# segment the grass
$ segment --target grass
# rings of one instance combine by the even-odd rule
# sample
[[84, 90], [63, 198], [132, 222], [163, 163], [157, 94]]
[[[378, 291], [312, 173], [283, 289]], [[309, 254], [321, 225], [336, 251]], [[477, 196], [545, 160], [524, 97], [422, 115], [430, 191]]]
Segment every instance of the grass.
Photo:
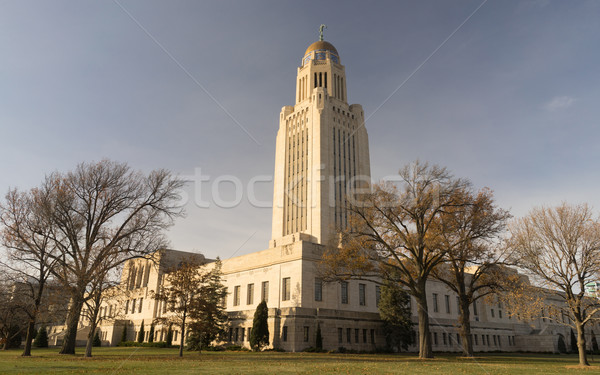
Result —
[[453, 355], [439, 355], [433, 360], [419, 360], [415, 355], [409, 354], [390, 355], [382, 354], [338, 354], [266, 352], [262, 353], [242, 352], [185, 352], [183, 359], [177, 357], [177, 349], [143, 348], [123, 347], [125, 348], [94, 348], [94, 357], [89, 359], [83, 358], [83, 348], [74, 356], [57, 355], [58, 349], [35, 349], [31, 358], [20, 358], [21, 350], [0, 351], [0, 374], [167, 374], [171, 375], [196, 373], [221, 374], [370, 374], [406, 373], [411, 374], [531, 374], [600, 373], [600, 362], [592, 362], [595, 368], [583, 370], [571, 367], [577, 365], [577, 355], [499, 354], [483, 354], [475, 359], [466, 359]]

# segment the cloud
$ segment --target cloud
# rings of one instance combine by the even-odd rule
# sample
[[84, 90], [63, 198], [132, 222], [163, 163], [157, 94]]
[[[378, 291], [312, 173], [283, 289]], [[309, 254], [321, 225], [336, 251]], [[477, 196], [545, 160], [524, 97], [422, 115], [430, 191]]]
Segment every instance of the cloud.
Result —
[[572, 97], [566, 96], [559, 96], [555, 97], [544, 105], [544, 108], [549, 111], [554, 111], [568, 108], [569, 107], [574, 103], [576, 99]]

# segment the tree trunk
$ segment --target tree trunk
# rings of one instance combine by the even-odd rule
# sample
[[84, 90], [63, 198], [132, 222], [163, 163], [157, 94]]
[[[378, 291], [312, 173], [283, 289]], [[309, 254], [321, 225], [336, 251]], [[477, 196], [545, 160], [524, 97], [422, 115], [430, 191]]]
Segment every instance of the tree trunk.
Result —
[[420, 285], [418, 294], [415, 298], [417, 303], [419, 338], [419, 358], [433, 358], [431, 340], [429, 326], [429, 320], [425, 286], [424, 282]]
[[[95, 332], [98, 324], [92, 323], [90, 327], [90, 331], [88, 335], [86, 346], [85, 355], [85, 357], [90, 358], [92, 357], [92, 350]], [[95, 317], [94, 320], [95, 322]]]
[[31, 354], [32, 342], [36, 334], [35, 327], [35, 318], [31, 318], [28, 325], [25, 344], [24, 350], [22, 354], [22, 356], [31, 356]]
[[183, 355], [183, 348], [185, 340], [185, 332], [186, 316], [186, 312], [184, 312], [181, 327], [181, 336], [180, 341], [179, 356], [182, 357]]
[[576, 321], [577, 335], [577, 340], [579, 356], [579, 366], [589, 366], [589, 363], [587, 359], [586, 346], [584, 327], [582, 323]]
[[75, 350], [77, 333], [79, 320], [83, 304], [83, 299], [79, 295], [74, 298], [73, 303], [69, 309], [67, 317], [67, 328], [61, 349], [59, 353], [62, 354], [75, 354]]
[[462, 344], [463, 348], [464, 356], [469, 357], [473, 357], [474, 354], [472, 336], [471, 334], [469, 302], [466, 296], [461, 296], [463, 297], [459, 297], [460, 305], [459, 324], [460, 322], [460, 332], [462, 339]]

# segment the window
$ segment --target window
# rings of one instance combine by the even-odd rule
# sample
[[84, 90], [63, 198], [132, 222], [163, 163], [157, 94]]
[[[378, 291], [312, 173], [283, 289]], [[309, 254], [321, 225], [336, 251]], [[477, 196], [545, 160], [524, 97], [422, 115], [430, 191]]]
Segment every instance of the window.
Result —
[[304, 326], [303, 333], [303, 340], [304, 342], [308, 342], [309, 340], [309, 328], [308, 326]]
[[363, 329], [363, 343], [367, 343], [367, 329]]
[[285, 301], [290, 300], [290, 278], [288, 277], [282, 279], [282, 300]]
[[282, 331], [282, 341], [287, 342], [288, 332], [288, 328], [287, 326], [283, 326]]
[[348, 304], [348, 282], [342, 281], [341, 284], [341, 303], [344, 304]]
[[433, 339], [434, 345], [438, 345], [438, 336], [437, 332], [434, 332], [433, 335]]
[[236, 306], [240, 305], [240, 288], [242, 288], [238, 285], [239, 286], [234, 286], [234, 292], [233, 301], [233, 305]]
[[493, 339], [495, 347], [497, 344], [497, 342], [496, 335], [493, 335]]
[[340, 345], [343, 341], [343, 332], [342, 328], [338, 328], [338, 343], [340, 343]]
[[476, 345], [478, 345], [478, 336], [477, 335], [473, 335], [474, 337], [475, 346]]
[[359, 305], [364, 306], [366, 305], [366, 284], [359, 284]]
[[371, 344], [375, 344], [375, 331], [374, 329], [370, 329]]
[[249, 342], [250, 340], [251, 332], [252, 328], [250, 327], [248, 327], [247, 330], [247, 338]]
[[438, 304], [438, 294], [434, 293], [433, 294], [433, 306], [434, 312], [438, 312], [439, 311]]
[[491, 317], [494, 318], [495, 316], [494, 309], [491, 309]]
[[173, 340], [176, 341], [177, 341], [178, 331], [174, 331], [173, 334]]
[[229, 329], [229, 340], [230, 342], [233, 341], [233, 329], [231, 326]]
[[446, 345], [448, 344], [447, 339], [447, 334], [445, 332], [442, 334], [443, 338], [443, 344]]
[[240, 342], [241, 340], [242, 342], [245, 341], [245, 328], [241, 327], [243, 328], [240, 328], [240, 332], [241, 336]]
[[269, 288], [269, 283], [268, 281], [264, 281], [263, 283], [262, 281], [261, 294], [261, 301], [263, 301], [268, 302]]
[[139, 302], [138, 313], [141, 313], [142, 312], [143, 302], [143, 298], [140, 298]]
[[459, 346], [461, 342], [460, 338], [460, 334], [458, 333], [456, 333], [456, 342]]
[[132, 308], [131, 312], [132, 314], [135, 313], [136, 305], [136, 299], [133, 299], [132, 301], [131, 308]]
[[247, 304], [250, 305], [254, 303], [254, 284], [252, 283], [253, 284], [248, 284], [247, 289]]
[[486, 337], [487, 345], [490, 346], [490, 339], [489, 335], [486, 335]]
[[235, 331], [234, 336], [234, 341], [238, 341], [239, 337], [239, 329], [240, 328], [236, 327], [234, 333]]
[[347, 342], [350, 343], [351, 343], [351, 328], [347, 328], [346, 330]]
[[476, 317], [478, 315], [477, 302], [478, 301], [473, 301], [473, 313]]
[[381, 289], [379, 285], [376, 285], [376, 305], [378, 308], [381, 296]]
[[498, 317], [501, 318], [502, 318], [502, 310], [498, 310]]
[[315, 282], [314, 295], [315, 301], [322, 301], [322, 280], [317, 278], [316, 277]]
[[446, 313], [448, 313], [449, 314], [451, 310], [450, 309], [450, 297], [449, 295], [445, 295], [445, 303]]
[[359, 329], [355, 329], [354, 332], [355, 339], [355, 343], [359, 343]]
[[129, 300], [126, 301], [125, 312], [127, 313], [129, 310]]

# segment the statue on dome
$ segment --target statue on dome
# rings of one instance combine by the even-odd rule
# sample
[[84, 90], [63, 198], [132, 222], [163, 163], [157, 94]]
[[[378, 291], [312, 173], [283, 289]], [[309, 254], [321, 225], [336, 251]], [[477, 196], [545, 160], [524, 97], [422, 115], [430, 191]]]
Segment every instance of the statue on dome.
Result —
[[324, 24], [321, 24], [319, 28], [320, 37], [319, 40], [322, 41], [324, 40], [323, 35], [323, 30], [327, 28], [328, 27]]

